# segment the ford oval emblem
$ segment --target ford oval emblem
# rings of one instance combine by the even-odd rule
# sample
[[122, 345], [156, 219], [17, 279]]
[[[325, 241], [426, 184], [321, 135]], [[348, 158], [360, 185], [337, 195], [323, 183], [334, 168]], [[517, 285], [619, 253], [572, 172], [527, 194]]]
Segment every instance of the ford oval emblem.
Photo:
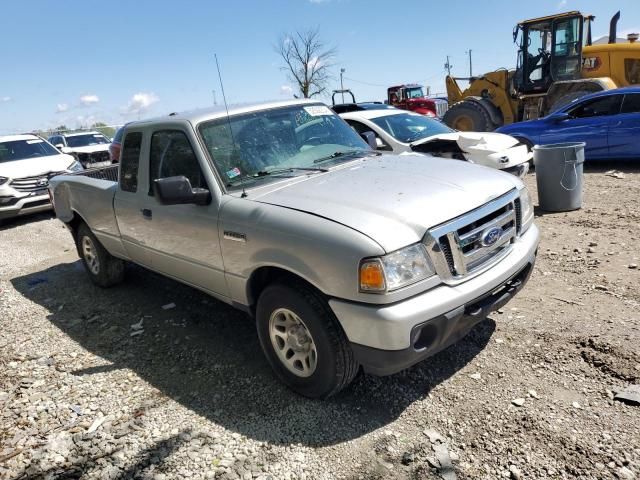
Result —
[[501, 238], [503, 231], [500, 227], [493, 227], [486, 230], [482, 232], [481, 241], [482, 245], [486, 247], [493, 245]]

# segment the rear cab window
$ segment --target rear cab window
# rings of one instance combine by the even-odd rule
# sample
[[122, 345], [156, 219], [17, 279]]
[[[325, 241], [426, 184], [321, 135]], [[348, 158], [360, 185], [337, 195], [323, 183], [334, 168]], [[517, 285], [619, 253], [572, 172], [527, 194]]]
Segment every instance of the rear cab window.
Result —
[[624, 59], [625, 74], [625, 78], [628, 83], [632, 85], [639, 84], [640, 82], [640, 59]]
[[139, 132], [129, 132], [124, 138], [121, 154], [120, 163], [120, 187], [122, 191], [136, 193], [138, 184], [138, 173], [142, 140], [143, 133]]

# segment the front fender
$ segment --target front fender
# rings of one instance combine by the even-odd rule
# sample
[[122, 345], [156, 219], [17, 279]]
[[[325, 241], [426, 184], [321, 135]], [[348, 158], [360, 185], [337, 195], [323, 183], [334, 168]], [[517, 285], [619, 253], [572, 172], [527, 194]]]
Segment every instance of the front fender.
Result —
[[235, 198], [222, 205], [219, 227], [220, 241], [227, 280], [232, 300], [246, 306], [251, 302], [247, 295], [247, 283], [255, 271], [262, 267], [275, 267], [289, 272], [300, 277], [328, 296], [360, 301], [367, 298], [371, 301], [371, 297], [358, 292], [358, 268], [360, 260], [366, 257], [383, 255], [384, 251], [380, 245], [365, 235], [349, 227], [315, 215], [289, 208], [242, 199]]

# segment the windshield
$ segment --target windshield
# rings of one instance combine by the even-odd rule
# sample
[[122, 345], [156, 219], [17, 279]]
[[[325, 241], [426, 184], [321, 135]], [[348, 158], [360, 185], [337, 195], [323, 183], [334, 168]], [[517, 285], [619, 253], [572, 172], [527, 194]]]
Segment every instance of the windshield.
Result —
[[418, 87], [414, 88], [407, 88], [406, 90], [406, 94], [407, 98], [420, 98], [424, 97], [422, 87]]
[[217, 119], [203, 123], [199, 128], [200, 134], [221, 177], [230, 188], [241, 186], [247, 181], [267, 178], [271, 172], [275, 175], [291, 175], [321, 170], [359, 155], [374, 153], [353, 129], [323, 104], [277, 108]]
[[33, 139], [10, 141], [0, 143], [0, 163], [9, 162], [19, 160], [49, 156], [59, 155], [60, 152], [42, 139], [33, 138]]
[[81, 147], [102, 144], [107, 144], [111, 142], [102, 134], [84, 134], [80, 135], [68, 136], [66, 137], [67, 145], [70, 147]]
[[380, 127], [393, 137], [401, 142], [408, 143], [434, 135], [455, 132], [455, 130], [451, 129], [439, 121], [418, 114], [402, 113], [402, 114], [382, 116], [370, 120]]

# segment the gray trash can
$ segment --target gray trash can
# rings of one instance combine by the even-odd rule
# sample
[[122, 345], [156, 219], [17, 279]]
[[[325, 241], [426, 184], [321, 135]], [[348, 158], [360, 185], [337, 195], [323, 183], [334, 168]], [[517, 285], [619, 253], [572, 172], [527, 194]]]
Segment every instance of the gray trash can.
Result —
[[533, 153], [539, 201], [539, 205], [542, 210], [557, 212], [575, 210], [582, 207], [583, 187], [584, 142], [575, 142], [533, 146]]

